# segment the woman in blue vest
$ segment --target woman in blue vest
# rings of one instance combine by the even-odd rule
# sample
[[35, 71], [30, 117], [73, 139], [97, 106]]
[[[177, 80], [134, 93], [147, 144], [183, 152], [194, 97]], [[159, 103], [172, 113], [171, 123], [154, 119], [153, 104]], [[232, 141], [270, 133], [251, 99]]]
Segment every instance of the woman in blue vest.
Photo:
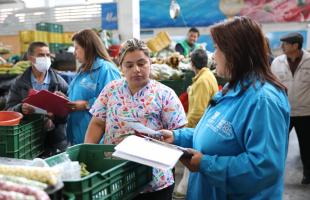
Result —
[[71, 145], [83, 143], [87, 128], [92, 116], [89, 112], [89, 109], [93, 104], [105, 85], [113, 80], [122, 78], [121, 77], [119, 69], [114, 65], [98, 35], [94, 31], [86, 29], [75, 34], [72, 39], [74, 43], [75, 51], [74, 53], [77, 60], [82, 64], [76, 76], [69, 85], [68, 93], [68, 97], [70, 101], [69, 106], [72, 112], [69, 116], [67, 127], [67, 136]]
[[182, 163], [191, 171], [188, 185], [187, 200], [219, 200], [234, 199], [238, 200], [263, 199], [282, 199], [285, 164], [287, 151], [290, 109], [285, 87], [275, 76], [271, 71], [268, 58], [267, 44], [259, 24], [247, 17], [236, 17], [211, 27], [210, 32], [215, 45], [215, 57], [217, 74], [230, 80], [224, 87], [223, 90], [215, 95], [210, 105], [195, 128], [184, 128], [172, 131], [163, 130], [164, 141], [189, 148], [193, 156], [187, 159], [182, 159]]

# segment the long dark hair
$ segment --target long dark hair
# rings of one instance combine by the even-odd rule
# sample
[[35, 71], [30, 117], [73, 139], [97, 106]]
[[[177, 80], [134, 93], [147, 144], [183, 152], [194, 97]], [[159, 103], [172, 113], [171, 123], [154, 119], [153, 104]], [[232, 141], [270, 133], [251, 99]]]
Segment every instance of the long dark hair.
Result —
[[[255, 21], [247, 17], [234, 17], [234, 18], [215, 25], [210, 30], [213, 41], [223, 53], [226, 59], [226, 67], [230, 77], [228, 88], [224, 93], [226, 93], [228, 89], [236, 87], [239, 81], [243, 89], [247, 89], [249, 85], [254, 85], [256, 80], [259, 80], [263, 83], [267, 81], [279, 88], [286, 91], [286, 87], [281, 83], [271, 71], [270, 65], [268, 59], [268, 47], [263, 33], [259, 24]], [[250, 79], [250, 84], [245, 84], [247, 79]]]
[[107, 51], [98, 35], [97, 36], [96, 32], [90, 29], [85, 29], [73, 35], [72, 40], [76, 42], [84, 49], [85, 53], [85, 59], [86, 61], [82, 66], [83, 71], [89, 70], [92, 66], [96, 57], [99, 57], [104, 59], [105, 60], [112, 62], [112, 61]]

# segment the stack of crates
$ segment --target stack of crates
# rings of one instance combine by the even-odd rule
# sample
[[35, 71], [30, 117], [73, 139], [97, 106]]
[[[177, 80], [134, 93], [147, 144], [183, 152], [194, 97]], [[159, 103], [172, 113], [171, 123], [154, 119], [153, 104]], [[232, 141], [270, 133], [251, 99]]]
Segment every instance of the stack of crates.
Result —
[[64, 48], [72, 45], [71, 36], [72, 38], [73, 33], [69, 32], [70, 33], [64, 33], [63, 30], [63, 26], [59, 24], [41, 22], [36, 24], [36, 30], [34, 31], [35, 30], [20, 31], [19, 33], [21, 45], [21, 52], [22, 54], [26, 52], [28, 48], [30, 43], [36, 41], [40, 42], [44, 42], [48, 44], [51, 52], [55, 53]]
[[63, 43], [63, 26], [59, 24], [50, 23], [42, 22], [41, 22], [36, 24], [36, 30], [46, 32], [48, 36], [48, 40], [50, 51], [54, 53], [64, 48]]
[[0, 126], [0, 157], [6, 157], [22, 159], [33, 159], [41, 155], [44, 151], [44, 144], [46, 133], [44, 130], [44, 119], [42, 115], [31, 115], [24, 118], [19, 125], [13, 126]]
[[26, 31], [20, 31], [19, 34], [21, 46], [21, 52], [24, 53], [26, 52], [28, 48], [30, 43], [34, 41], [38, 41], [48, 43], [48, 33], [43, 31], [38, 31], [28, 30]]
[[75, 32], [64, 32], [63, 35], [63, 43], [64, 47], [68, 47], [73, 45], [72, 42], [73, 44], [72, 40], [72, 37], [74, 33]]
[[149, 49], [153, 52], [158, 52], [167, 47], [170, 45], [171, 41], [170, 37], [168, 33], [164, 31], [161, 31], [153, 38], [147, 41], [147, 45]]

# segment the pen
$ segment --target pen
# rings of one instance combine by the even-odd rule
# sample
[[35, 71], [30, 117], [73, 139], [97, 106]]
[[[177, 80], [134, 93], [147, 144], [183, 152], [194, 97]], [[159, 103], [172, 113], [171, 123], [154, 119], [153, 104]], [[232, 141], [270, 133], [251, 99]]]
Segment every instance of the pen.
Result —
[[189, 152], [187, 148], [184, 148], [176, 145], [170, 144], [154, 139], [150, 137], [145, 136], [141, 136], [145, 139], [149, 141], [151, 141], [165, 146], [168, 147], [177, 149], [183, 152], [183, 155], [181, 156], [182, 158], [191, 159], [193, 155], [193, 153]]

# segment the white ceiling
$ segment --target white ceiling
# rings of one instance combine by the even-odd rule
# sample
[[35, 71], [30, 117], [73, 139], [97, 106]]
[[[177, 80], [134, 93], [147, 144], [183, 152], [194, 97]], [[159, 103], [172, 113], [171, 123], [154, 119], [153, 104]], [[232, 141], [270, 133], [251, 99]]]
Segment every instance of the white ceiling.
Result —
[[6, 4], [19, 3], [22, 1], [20, 0], [0, 0], [0, 4]]
[[51, 7], [69, 5], [83, 5], [88, 4], [101, 3], [114, 2], [117, 0], [0, 0], [0, 5], [3, 6], [3, 5], [12, 6], [12, 4], [20, 4], [20, 3], [24, 4], [26, 8], [45, 7]]
[[[0, 35], [16, 35], [21, 30], [35, 30], [35, 24], [39, 22], [45, 22], [60, 23], [65, 26], [65, 31], [70, 31], [72, 32], [86, 28], [101, 28], [101, 7], [100, 3], [94, 3], [97, 2], [114, 2], [117, 0], [87, 0], [87, 2], [84, 0], [0, 0]], [[2, 2], [7, 2], [11, 2], [5, 4]]]

